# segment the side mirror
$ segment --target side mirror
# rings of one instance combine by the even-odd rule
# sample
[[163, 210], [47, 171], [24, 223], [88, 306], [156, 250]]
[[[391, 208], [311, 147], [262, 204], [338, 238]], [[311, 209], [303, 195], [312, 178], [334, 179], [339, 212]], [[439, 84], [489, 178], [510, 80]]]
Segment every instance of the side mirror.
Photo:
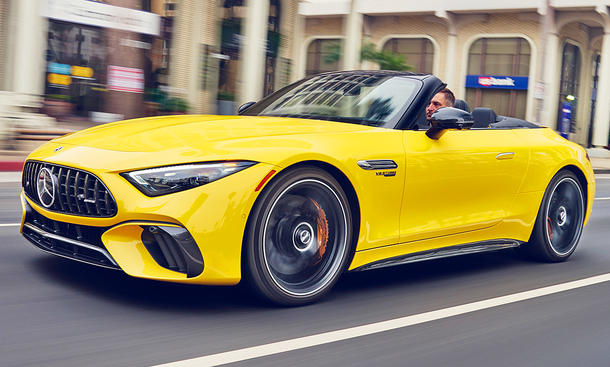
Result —
[[473, 120], [471, 114], [460, 109], [449, 107], [443, 107], [434, 112], [430, 120], [431, 127], [426, 131], [426, 135], [430, 138], [436, 140], [440, 138], [447, 129], [458, 129], [458, 130], [470, 128], [473, 124]]
[[238, 114], [240, 114], [246, 110], [251, 106], [255, 104], [257, 102], [250, 101], [241, 105], [238, 109]]

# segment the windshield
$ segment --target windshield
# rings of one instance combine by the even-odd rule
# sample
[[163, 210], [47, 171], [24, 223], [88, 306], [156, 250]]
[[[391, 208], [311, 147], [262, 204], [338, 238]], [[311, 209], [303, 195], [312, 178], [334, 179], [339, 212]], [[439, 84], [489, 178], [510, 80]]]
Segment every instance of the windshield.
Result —
[[247, 111], [245, 115], [257, 115], [322, 119], [336, 121], [387, 127], [398, 120], [412, 101], [419, 89], [421, 84], [418, 80], [402, 76], [374, 74], [327, 74], [313, 77], [305, 80], [270, 96], [255, 105]]

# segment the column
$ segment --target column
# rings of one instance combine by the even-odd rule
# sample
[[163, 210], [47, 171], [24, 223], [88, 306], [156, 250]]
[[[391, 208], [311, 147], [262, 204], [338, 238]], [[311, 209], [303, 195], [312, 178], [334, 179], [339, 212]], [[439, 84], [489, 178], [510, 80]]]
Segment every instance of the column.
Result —
[[[435, 11], [435, 15], [446, 23], [448, 31], [448, 39], [446, 52], [444, 54], [441, 49], [437, 51], [442, 54], [438, 55], [446, 60], [445, 65], [444, 75], [442, 78], [449, 88], [453, 91], [457, 98], [465, 98], [464, 88], [463, 84], [460, 86], [456, 76], [456, 68], [458, 65], [454, 62], [448, 61], [454, 59], [457, 54], [457, 36], [458, 30], [457, 19], [455, 15], [444, 10]], [[438, 70], [439, 74], [442, 71]]]
[[543, 125], [555, 128], [556, 126], [558, 102], [559, 84], [559, 69], [560, 65], [559, 54], [559, 36], [555, 33], [548, 33], [547, 36], [545, 57], [542, 61], [544, 64], [543, 76], [544, 90], [544, 99], [538, 102], [543, 104], [541, 111], [541, 118], [539, 122]]
[[4, 90], [6, 89], [5, 82], [5, 74], [6, 76], [5, 66], [7, 63], [7, 36], [8, 24], [9, 14], [8, 16], [9, 2], [7, 1], [0, 1], [0, 91]]
[[343, 49], [342, 70], [352, 70], [360, 68], [360, 54], [362, 39], [362, 35], [363, 15], [357, 11], [357, 0], [350, 0], [350, 11], [345, 19], [344, 30], [345, 37], [343, 45]]
[[269, 4], [269, 0], [247, 0], [247, 6], [242, 31], [244, 36], [241, 43], [239, 69], [238, 84], [238, 102], [241, 104], [250, 101], [259, 101], [263, 96], [264, 73], [266, 50], [266, 43], [268, 24]]
[[603, 147], [609, 144], [608, 139], [610, 124], [610, 30], [607, 26], [603, 39], [602, 52], [600, 64], [600, 70], [598, 86], [596, 107], [594, 120], [592, 144], [597, 147]]
[[[144, 70], [144, 56], [142, 50], [124, 45], [121, 41], [127, 39], [138, 39], [139, 35], [135, 33], [128, 31], [110, 28], [105, 28], [103, 31], [107, 44], [107, 55], [106, 60], [107, 66], [116, 66]], [[144, 101], [142, 93], [136, 93], [113, 90], [109, 90], [105, 95], [104, 99], [105, 105], [105, 112], [115, 113], [123, 116], [124, 119], [128, 119], [140, 117], [144, 115]], [[118, 7], [136, 9], [141, 4], [136, 0], [109, 0], [105, 3]]]
[[202, 24], [204, 20], [203, 7], [203, 2], [199, 1], [193, 1], [189, 11], [191, 19], [190, 28], [190, 44], [191, 52], [189, 60], [189, 69], [191, 74], [188, 80], [188, 100], [191, 113], [201, 113], [203, 112], [201, 104], [200, 92], [201, 88], [201, 71], [202, 65], [201, 63], [203, 54], [201, 38], [202, 28]]
[[35, 0], [15, 0], [11, 2], [10, 16], [13, 17], [11, 26], [12, 30], [9, 34], [11, 46], [8, 50], [13, 56], [6, 74], [7, 83], [6, 84], [7, 90], [19, 93], [35, 95], [42, 95], [44, 92], [45, 78], [47, 39], [48, 20], [42, 16], [40, 7], [41, 1]]
[[[448, 88], [457, 93], [459, 91], [463, 89], [462, 87], [458, 87], [459, 83], [456, 79], [456, 71], [455, 73], [456, 65], [454, 62], [451, 62], [452, 58], [452, 55], [456, 55], [457, 38], [457, 34], [450, 31], [449, 36], [448, 34], [447, 52], [444, 56], [440, 56], [446, 58], [445, 67], [445, 81], [447, 84]], [[466, 96], [461, 96], [459, 97], [463, 98]]]
[[[295, 21], [293, 39], [293, 53], [293, 64], [291, 72], [291, 83], [303, 78], [305, 75], [305, 65], [307, 53], [303, 46], [303, 42], [305, 31], [305, 26], [306, 20], [303, 16], [299, 14], [297, 9], [297, 13], [295, 17]], [[297, 7], [298, 10], [298, 4]]]

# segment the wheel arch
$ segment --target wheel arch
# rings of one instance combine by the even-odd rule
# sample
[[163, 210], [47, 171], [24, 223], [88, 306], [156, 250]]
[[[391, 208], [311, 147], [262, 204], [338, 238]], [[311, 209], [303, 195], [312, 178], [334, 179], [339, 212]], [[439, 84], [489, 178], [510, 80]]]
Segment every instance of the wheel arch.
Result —
[[244, 232], [242, 237], [241, 262], [241, 275], [242, 281], [246, 266], [246, 243], [251, 224], [253, 219], [251, 215], [259, 201], [262, 200], [263, 194], [270, 184], [280, 178], [286, 172], [291, 171], [300, 167], [315, 167], [324, 171], [332, 175], [337, 181], [348, 198], [352, 222], [353, 237], [350, 246], [349, 260], [347, 261], [348, 267], [351, 263], [355, 252], [360, 230], [361, 213], [359, 200], [354, 187], [348, 177], [337, 167], [327, 162], [316, 160], [307, 160], [292, 164], [286, 167], [272, 177], [265, 185], [257, 197], [248, 216]]
[[560, 168], [553, 176], [553, 177], [559, 172], [563, 170], [566, 170], [571, 172], [575, 174], [581, 186], [583, 193], [585, 201], [588, 205], [589, 199], [588, 186], [588, 182], [584, 173], [580, 168], [575, 165], [571, 164], [570, 164]]

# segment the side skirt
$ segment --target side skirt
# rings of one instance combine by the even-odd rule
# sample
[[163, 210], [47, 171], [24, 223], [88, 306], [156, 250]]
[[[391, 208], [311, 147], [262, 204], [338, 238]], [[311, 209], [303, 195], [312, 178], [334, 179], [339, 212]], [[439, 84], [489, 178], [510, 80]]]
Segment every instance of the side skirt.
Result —
[[377, 261], [352, 269], [351, 272], [363, 271], [404, 264], [456, 256], [477, 253], [501, 250], [520, 246], [524, 242], [510, 239], [497, 239], [495, 240], [484, 241], [448, 247], [426, 251], [407, 254]]

